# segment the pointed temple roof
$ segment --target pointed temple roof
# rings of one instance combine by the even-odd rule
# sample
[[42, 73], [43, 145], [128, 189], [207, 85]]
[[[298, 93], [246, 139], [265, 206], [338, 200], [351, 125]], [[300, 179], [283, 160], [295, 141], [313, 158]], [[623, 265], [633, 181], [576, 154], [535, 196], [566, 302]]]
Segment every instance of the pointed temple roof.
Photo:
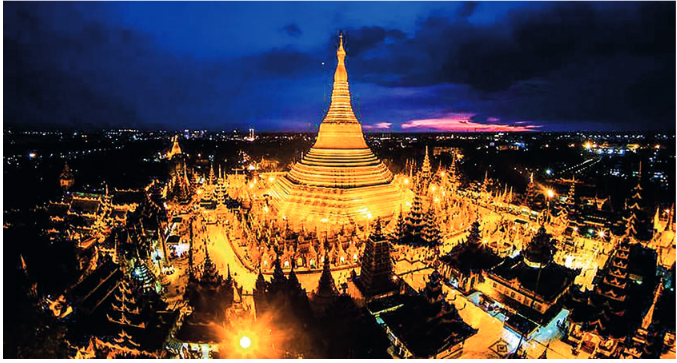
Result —
[[430, 176], [431, 170], [431, 165], [429, 157], [428, 145], [426, 145], [425, 154], [423, 163], [422, 167], [422, 171], [426, 176]]
[[365, 222], [370, 218], [392, 215], [400, 201], [400, 189], [394, 182], [394, 175], [373, 153], [366, 144], [360, 124], [354, 114], [351, 103], [345, 59], [346, 53], [343, 47], [343, 37], [341, 33], [337, 53], [337, 67], [335, 71], [331, 105], [320, 127], [316, 143], [292, 168], [287, 175], [277, 179], [270, 192], [273, 199], [273, 205], [280, 216], [286, 216], [295, 229], [306, 220], [325, 223], [340, 223]]
[[321, 298], [330, 298], [334, 296], [338, 295], [338, 291], [336, 287], [335, 282], [331, 273], [329, 258], [328, 253], [325, 253], [323, 269], [319, 282], [316, 295]]
[[178, 136], [175, 136], [173, 141], [173, 145], [168, 155], [168, 159], [172, 159], [174, 156], [182, 154], [182, 152], [178, 142]]

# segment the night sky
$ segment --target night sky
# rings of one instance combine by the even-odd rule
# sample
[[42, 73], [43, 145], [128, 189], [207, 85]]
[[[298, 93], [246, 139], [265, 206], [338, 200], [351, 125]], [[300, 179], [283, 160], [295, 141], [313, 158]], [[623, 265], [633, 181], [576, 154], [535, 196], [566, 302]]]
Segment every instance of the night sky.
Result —
[[4, 125], [17, 127], [140, 128], [228, 130], [253, 126], [260, 131], [315, 131], [329, 105], [338, 30], [346, 34], [347, 65], [354, 109], [365, 129], [398, 131], [585, 130], [675, 130], [675, 3], [587, 3], [577, 2], [517, 3], [371, 2], [234, 3], [230, 2], [64, 3], [3, 2], [4, 58]]

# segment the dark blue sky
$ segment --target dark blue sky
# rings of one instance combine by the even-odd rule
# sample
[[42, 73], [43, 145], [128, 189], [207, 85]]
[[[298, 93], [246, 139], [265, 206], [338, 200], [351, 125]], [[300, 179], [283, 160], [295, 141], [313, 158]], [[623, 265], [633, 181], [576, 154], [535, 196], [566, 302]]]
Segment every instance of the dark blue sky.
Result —
[[314, 130], [328, 108], [338, 29], [346, 33], [347, 65], [355, 111], [366, 129], [396, 131], [521, 129], [548, 130], [620, 130], [675, 129], [675, 3], [488, 2], [484, 3], [408, 2], [227, 2], [65, 3], [3, 2], [4, 63], [4, 122], [5, 126], [89, 127], [94, 128], [125, 127], [173, 129], [202, 128], [215, 130], [250, 127], [268, 131]]

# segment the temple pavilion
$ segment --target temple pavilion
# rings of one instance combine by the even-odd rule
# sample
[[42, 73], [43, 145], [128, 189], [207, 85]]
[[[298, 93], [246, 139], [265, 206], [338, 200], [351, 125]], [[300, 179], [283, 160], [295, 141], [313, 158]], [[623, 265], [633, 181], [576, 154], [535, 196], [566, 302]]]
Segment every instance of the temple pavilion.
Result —
[[340, 225], [349, 224], [364, 224], [373, 218], [391, 216], [398, 210], [402, 199], [400, 190], [394, 181], [394, 177], [390, 170], [377, 158], [366, 144], [361, 126], [352, 109], [345, 61], [346, 53], [343, 46], [343, 37], [341, 33], [337, 53], [338, 63], [335, 71], [331, 103], [330, 107], [320, 127], [316, 142], [302, 160], [296, 163], [286, 175], [277, 179], [270, 192], [279, 217], [290, 221], [296, 229], [303, 223], [307, 226], [317, 223]]

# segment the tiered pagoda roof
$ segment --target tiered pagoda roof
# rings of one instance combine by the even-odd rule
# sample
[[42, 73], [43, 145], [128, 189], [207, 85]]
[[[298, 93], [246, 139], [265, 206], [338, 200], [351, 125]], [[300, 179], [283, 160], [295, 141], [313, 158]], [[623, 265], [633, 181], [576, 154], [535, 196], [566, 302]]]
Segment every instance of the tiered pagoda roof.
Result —
[[479, 229], [479, 222], [472, 223], [471, 231], [465, 241], [453, 247], [449, 253], [440, 257], [440, 261], [448, 265], [458, 272], [466, 274], [474, 271], [489, 270], [498, 264], [501, 260], [499, 256], [494, 253], [488, 245], [482, 242], [481, 233]]
[[371, 218], [392, 215], [401, 199], [399, 187], [393, 183], [394, 176], [382, 162], [374, 155], [365, 142], [361, 126], [354, 114], [351, 104], [342, 34], [337, 53], [338, 63], [335, 71], [331, 105], [320, 127], [316, 143], [300, 162], [295, 164], [287, 175], [277, 179], [270, 192], [273, 197], [273, 203], [280, 216], [284, 216], [296, 227], [305, 221], [343, 224], [353, 222], [365, 222]]
[[584, 330], [590, 330], [602, 336], [621, 337], [631, 333], [640, 326], [643, 316], [642, 312], [647, 310], [650, 300], [645, 297], [654, 291], [656, 281], [655, 276], [656, 256], [655, 252], [636, 243], [630, 245], [630, 239], [626, 237], [616, 247], [613, 254], [598, 276], [598, 281], [594, 290], [586, 293], [575, 293], [572, 297], [572, 313], [569, 318], [574, 322], [583, 324]]
[[392, 265], [390, 255], [390, 243], [382, 233], [380, 220], [377, 220], [373, 231], [366, 243], [362, 259], [361, 273], [359, 279], [359, 286], [363, 294], [368, 297], [393, 291], [396, 287], [391, 278], [392, 274]]

